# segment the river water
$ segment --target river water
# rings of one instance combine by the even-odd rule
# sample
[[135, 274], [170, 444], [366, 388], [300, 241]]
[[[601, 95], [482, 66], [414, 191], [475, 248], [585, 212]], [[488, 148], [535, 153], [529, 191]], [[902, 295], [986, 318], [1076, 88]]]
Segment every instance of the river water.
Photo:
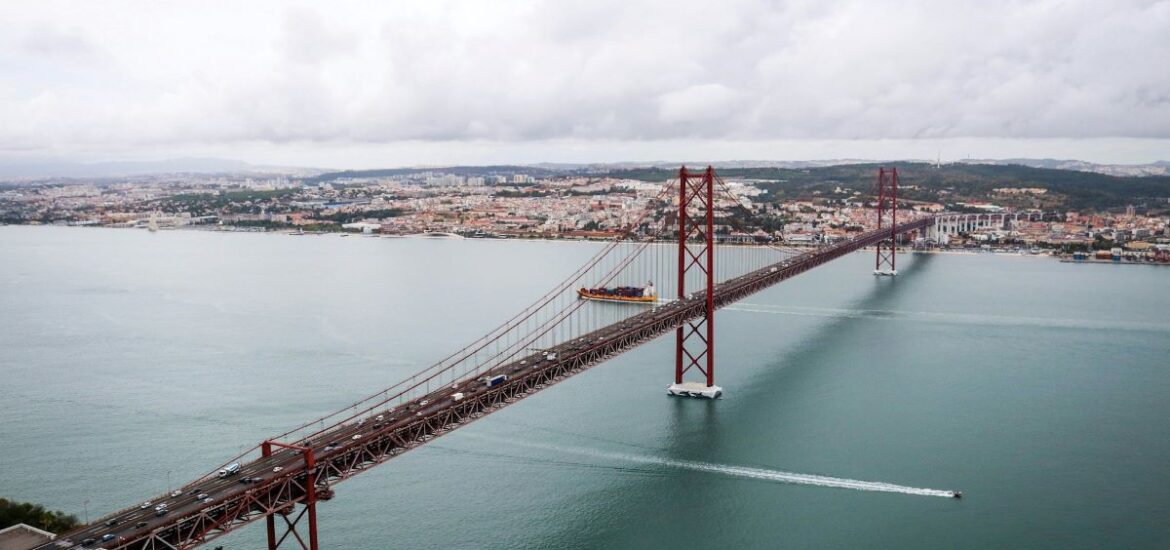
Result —
[[[717, 314], [717, 377], [726, 397], [716, 401], [669, 398], [674, 341], [663, 337], [337, 486], [337, 498], [321, 505], [321, 538], [324, 548], [1170, 548], [1170, 268], [1063, 264], [1050, 259], [991, 255], [905, 255], [896, 278], [874, 278], [871, 255], [858, 252], [751, 297]], [[94, 518], [186, 481], [264, 438], [392, 384], [479, 336], [551, 287], [597, 249], [591, 243], [408, 239], [0, 226], [0, 495]], [[229, 549], [262, 548], [263, 529], [256, 524], [217, 541]], [[938, 497], [950, 490], [962, 490], [963, 500]]]

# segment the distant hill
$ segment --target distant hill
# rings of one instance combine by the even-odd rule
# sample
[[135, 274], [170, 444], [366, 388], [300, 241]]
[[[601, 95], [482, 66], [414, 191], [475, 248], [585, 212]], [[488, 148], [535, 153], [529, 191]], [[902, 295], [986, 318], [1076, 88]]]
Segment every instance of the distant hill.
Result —
[[[541, 163], [534, 166], [556, 171], [574, 170], [579, 171], [597, 171], [628, 170], [648, 168], [677, 169], [681, 165], [697, 168], [711, 165], [718, 169], [745, 168], [816, 168], [847, 165], [872, 165], [879, 162], [872, 159], [823, 159], [819, 160], [784, 161], [748, 160], [718, 161], [692, 161], [688, 162], [672, 161], [629, 162], [582, 164]], [[1117, 176], [1141, 176], [1170, 175], [1170, 161], [1158, 161], [1153, 163], [1128, 165], [1122, 164], [1100, 164], [1076, 160], [1015, 158], [1011, 159], [964, 159], [960, 164], [1016, 165], [1040, 168], [1093, 172]], [[888, 164], [911, 163], [918, 164], [935, 164], [931, 159], [896, 159], [881, 162]]]
[[[1022, 159], [1035, 164], [1073, 165], [1077, 167], [1035, 167], [1006, 161], [936, 164], [919, 161], [885, 162], [884, 166], [899, 166], [901, 185], [921, 188], [925, 191], [904, 193], [905, 197], [923, 200], [941, 200], [940, 190], [953, 199], [984, 199], [992, 195], [994, 189], [1006, 187], [1035, 187], [1048, 189], [1051, 194], [1042, 206], [1051, 208], [1086, 209], [1115, 209], [1151, 201], [1164, 202], [1170, 198], [1170, 175], [1113, 175], [1086, 168], [1102, 166], [1078, 161], [1039, 161]], [[868, 193], [879, 164], [871, 161], [852, 160], [779, 162], [743, 161], [712, 163], [724, 178], [742, 178], [760, 180], [763, 187], [776, 197], [810, 196], [815, 192], [828, 192], [840, 185]], [[397, 168], [328, 172], [304, 179], [309, 184], [346, 178], [375, 178], [432, 172], [469, 176], [526, 174], [537, 177], [575, 174], [624, 178], [648, 181], [665, 181], [677, 175], [678, 162], [655, 162], [649, 163], [559, 164]], [[1170, 167], [1170, 163], [1161, 162], [1145, 166]], [[686, 165], [698, 168], [708, 163], [694, 162]]]
[[1030, 159], [1020, 158], [1016, 159], [992, 160], [988, 159], [969, 159], [962, 162], [969, 164], [1019, 165], [1037, 168], [1043, 168], [1092, 172], [1117, 176], [1145, 176], [1170, 175], [1170, 161], [1158, 161], [1154, 163], [1135, 165], [1099, 164], [1076, 160], [1042, 159]]
[[117, 161], [85, 163], [59, 160], [25, 161], [0, 161], [0, 180], [22, 180], [45, 178], [98, 178], [154, 174], [209, 173], [277, 173], [295, 175], [318, 173], [322, 171], [318, 169], [256, 165], [236, 160], [209, 158], [179, 158], [156, 161]]
[[[275, 173], [308, 178], [310, 182], [328, 181], [339, 178], [380, 177], [420, 173], [430, 171], [464, 175], [509, 175], [521, 173], [538, 177], [565, 173], [602, 174], [617, 170], [674, 169], [683, 164], [697, 168], [710, 164], [720, 169], [783, 168], [796, 169], [819, 168], [847, 165], [872, 165], [878, 161], [859, 159], [831, 159], [788, 161], [757, 160], [703, 161], [634, 161], [599, 163], [541, 163], [524, 165], [454, 166], [422, 166], [353, 170], [331, 170], [309, 167], [259, 165], [231, 159], [190, 157], [151, 161], [124, 161], [78, 162], [65, 159], [27, 160], [11, 160], [0, 158], [0, 181], [29, 180], [53, 178], [102, 178], [159, 174], [211, 174]], [[1096, 164], [1078, 160], [1032, 159], [965, 159], [964, 164], [1018, 165], [1031, 167], [1092, 172], [1118, 176], [1147, 176], [1170, 175], [1170, 160], [1138, 165], [1118, 165]], [[913, 163], [932, 164], [928, 160], [901, 159], [885, 163]]]
[[[925, 163], [888, 163], [884, 166], [898, 166], [901, 185], [922, 187], [931, 196], [920, 196], [925, 200], [934, 200], [941, 189], [956, 197], [989, 197], [997, 187], [1030, 187], [1043, 188], [1061, 197], [1061, 207], [1072, 209], [1114, 209], [1150, 201], [1165, 201], [1170, 199], [1170, 176], [1112, 176], [1098, 173], [1059, 169], [1037, 168], [1019, 165], [973, 164], [947, 164], [940, 167]], [[721, 177], [763, 180], [761, 185], [773, 195], [786, 197], [810, 196], [817, 191], [827, 193], [839, 185], [867, 193], [872, 186], [879, 164], [852, 164], [799, 169], [785, 168], [733, 168], [717, 169]], [[678, 169], [654, 168], [611, 170], [609, 176], [650, 181], [665, 181], [674, 177]], [[922, 194], [906, 192], [907, 197]]]
[[573, 169], [554, 169], [537, 165], [526, 166], [522, 165], [492, 165], [486, 166], [417, 167], [338, 171], [322, 173], [305, 179], [306, 183], [324, 182], [347, 178], [378, 178], [425, 173], [430, 172], [467, 176], [476, 176], [525, 174], [536, 177], [562, 175], [566, 172], [578, 169], [575, 164]]

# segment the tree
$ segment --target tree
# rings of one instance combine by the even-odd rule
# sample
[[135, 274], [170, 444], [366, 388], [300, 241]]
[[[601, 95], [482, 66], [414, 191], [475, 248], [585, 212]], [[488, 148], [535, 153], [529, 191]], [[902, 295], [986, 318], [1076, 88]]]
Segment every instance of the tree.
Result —
[[77, 526], [79, 522], [76, 516], [66, 514], [60, 511], [51, 511], [38, 504], [10, 501], [0, 497], [0, 529], [6, 528], [21, 523], [50, 532], [59, 533], [70, 530]]

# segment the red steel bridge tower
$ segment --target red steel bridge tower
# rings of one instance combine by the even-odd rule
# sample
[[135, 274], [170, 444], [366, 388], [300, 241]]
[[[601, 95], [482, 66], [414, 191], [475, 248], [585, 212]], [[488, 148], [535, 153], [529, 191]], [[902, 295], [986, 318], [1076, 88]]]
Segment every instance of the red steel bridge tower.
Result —
[[[669, 394], [682, 396], [718, 398], [723, 390], [714, 384], [714, 320], [715, 252], [714, 233], [715, 171], [710, 165], [702, 172], [688, 171], [684, 165], [679, 171], [678, 220], [678, 298], [680, 302], [705, 300], [704, 314], [679, 326], [676, 330], [675, 382], [668, 389]], [[684, 382], [684, 374], [693, 369], [704, 377], [704, 382]], [[688, 273], [699, 275], [690, 279], [695, 288], [688, 289]]]
[[890, 233], [889, 239], [877, 243], [874, 274], [884, 276], [897, 276], [895, 250], [897, 234], [895, 228], [897, 224], [897, 202], [898, 174], [896, 168], [892, 168], [888, 171], [883, 167], [879, 169], [877, 183], [877, 202], [876, 206], [878, 221], [878, 230], [888, 226]]
[[[307, 476], [303, 487], [304, 497], [300, 513], [293, 519], [288, 519], [297, 509], [292, 503], [266, 516], [267, 540], [267, 550], [278, 550], [285, 542], [293, 543], [303, 550], [319, 550], [316, 503], [320, 500], [329, 500], [332, 496], [332, 491], [326, 487], [318, 487], [318, 471], [314, 450], [308, 447], [287, 444], [266, 439], [261, 445], [262, 457], [270, 457], [273, 453], [273, 447], [285, 448], [302, 453]], [[296, 527], [303, 517], [307, 522], [307, 538], [297, 531]], [[283, 535], [277, 538], [276, 516], [281, 517], [285, 523]]]

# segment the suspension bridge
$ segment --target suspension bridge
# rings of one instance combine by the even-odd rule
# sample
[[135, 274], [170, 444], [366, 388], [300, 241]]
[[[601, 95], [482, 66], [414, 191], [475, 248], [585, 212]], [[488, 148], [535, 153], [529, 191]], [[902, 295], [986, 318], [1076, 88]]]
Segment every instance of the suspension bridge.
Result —
[[878, 170], [872, 228], [844, 240], [795, 249], [767, 243], [717, 246], [719, 229], [734, 226], [745, 205], [711, 168], [696, 172], [684, 168], [635, 214], [621, 233], [548, 293], [482, 337], [409, 378], [349, 406], [268, 439], [176, 490], [108, 515], [38, 548], [45, 549], [76, 547], [145, 550], [197, 548], [259, 519], [266, 523], [268, 550], [284, 546], [318, 550], [317, 504], [331, 499], [336, 484], [673, 330], [675, 336], [674, 378], [666, 391], [677, 396], [716, 398], [724, 391], [715, 384], [715, 310], [859, 249], [876, 246], [874, 275], [896, 275], [896, 242], [902, 235], [924, 235], [945, 226], [936, 215], [897, 219], [897, 170]]

